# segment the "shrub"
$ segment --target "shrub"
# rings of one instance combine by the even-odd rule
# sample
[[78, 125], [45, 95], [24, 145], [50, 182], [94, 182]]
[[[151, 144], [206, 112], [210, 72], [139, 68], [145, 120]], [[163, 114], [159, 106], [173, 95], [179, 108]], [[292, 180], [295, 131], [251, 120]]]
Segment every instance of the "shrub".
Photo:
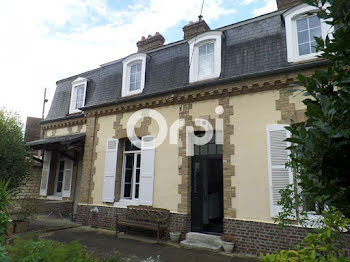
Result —
[[66, 243], [62, 243], [54, 241], [40, 239], [37, 241], [30, 239], [25, 240], [17, 238], [15, 241], [14, 245], [7, 247], [8, 254], [11, 258], [10, 262], [30, 262], [34, 261], [47, 262], [96, 262], [96, 259], [90, 258], [85, 248], [77, 242]]
[[9, 211], [9, 206], [12, 206], [12, 201], [11, 203], [10, 199], [13, 195], [13, 190], [8, 188], [10, 182], [5, 182], [1, 180], [0, 181], [0, 245], [3, 241], [3, 237], [7, 234], [8, 230], [9, 223], [11, 223], [12, 222], [10, 218]]
[[335, 212], [324, 212], [323, 227], [314, 233], [309, 233], [305, 238], [302, 245], [297, 245], [294, 250], [284, 250], [273, 254], [261, 255], [260, 257], [262, 262], [312, 262], [321, 262], [325, 261], [330, 262], [350, 262], [350, 258], [345, 258], [340, 245], [342, 238], [342, 232], [349, 230], [350, 223], [350, 219], [345, 218], [339, 211]]

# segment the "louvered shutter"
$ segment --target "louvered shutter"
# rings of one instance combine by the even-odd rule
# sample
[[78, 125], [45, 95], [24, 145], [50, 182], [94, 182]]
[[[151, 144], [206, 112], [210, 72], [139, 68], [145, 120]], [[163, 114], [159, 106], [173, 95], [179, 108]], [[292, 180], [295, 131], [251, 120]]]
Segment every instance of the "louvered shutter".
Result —
[[141, 167], [140, 176], [140, 193], [139, 195], [140, 203], [144, 205], [152, 205], [153, 201], [153, 192], [154, 174], [155, 152], [155, 136], [142, 136], [141, 151], [141, 164], [140, 169]]
[[73, 161], [70, 159], [66, 158], [65, 160], [64, 167], [64, 174], [62, 192], [62, 197], [70, 197], [71, 193], [72, 178], [73, 172]]
[[290, 132], [284, 128], [287, 125], [280, 125], [276, 124], [274, 125], [268, 125], [267, 128], [268, 166], [269, 178], [270, 200], [270, 212], [272, 217], [276, 217], [282, 209], [278, 202], [281, 198], [279, 191], [284, 188], [288, 185], [293, 183], [293, 174], [290, 168], [286, 168], [285, 165], [289, 159], [289, 150], [285, 149], [289, 146], [289, 142], [283, 141], [290, 136]]
[[44, 158], [42, 171], [42, 175], [40, 187], [40, 194], [41, 196], [45, 196], [47, 195], [47, 191], [49, 176], [50, 169], [51, 155], [51, 151], [45, 151], [44, 154]]
[[102, 197], [103, 202], [114, 202], [115, 186], [115, 180], [117, 164], [118, 146], [119, 139], [109, 139], [107, 140], [106, 153], [105, 164], [103, 188]]

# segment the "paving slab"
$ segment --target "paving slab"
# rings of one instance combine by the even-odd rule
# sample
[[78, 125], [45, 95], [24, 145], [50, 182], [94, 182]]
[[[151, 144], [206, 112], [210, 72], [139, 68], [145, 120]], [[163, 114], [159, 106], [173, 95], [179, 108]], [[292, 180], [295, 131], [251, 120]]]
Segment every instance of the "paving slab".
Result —
[[153, 239], [131, 235], [123, 236], [122, 234], [116, 238], [113, 231], [80, 226], [80, 227], [48, 232], [41, 236], [45, 238], [62, 242], [66, 242], [77, 241], [86, 246], [89, 252], [96, 258], [100, 258], [117, 253], [119, 253], [123, 259], [123, 261], [128, 261], [132, 262], [141, 261], [150, 257], [156, 258], [159, 255], [159, 261], [164, 262], [216, 262], [253, 262], [260, 261], [256, 258], [231, 255], [225, 255], [218, 253], [213, 253], [205, 251], [192, 250], [183, 248], [176, 244], [169, 245], [165, 243], [157, 244]]

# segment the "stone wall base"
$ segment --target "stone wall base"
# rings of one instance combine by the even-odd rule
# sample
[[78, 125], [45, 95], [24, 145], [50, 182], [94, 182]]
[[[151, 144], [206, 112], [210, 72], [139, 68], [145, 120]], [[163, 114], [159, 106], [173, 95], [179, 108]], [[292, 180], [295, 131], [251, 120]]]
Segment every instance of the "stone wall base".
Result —
[[[261, 254], [272, 253], [282, 249], [293, 248], [296, 244], [301, 242], [309, 231], [309, 229], [293, 226], [288, 226], [283, 229], [279, 228], [276, 224], [241, 220], [235, 219], [224, 219], [224, 234], [228, 234], [233, 236], [235, 240], [235, 245], [234, 252], [237, 253], [257, 256]], [[94, 227], [107, 228], [115, 230], [116, 215], [123, 217], [125, 213], [125, 208], [110, 207], [106, 206], [82, 205], [78, 205], [78, 209], [76, 221], [81, 224]], [[171, 213], [169, 220], [169, 230], [183, 233], [182, 234], [182, 239], [184, 239], [186, 233], [190, 231], [190, 215], [174, 213]], [[347, 246], [343, 249], [348, 257], [350, 254], [350, 247]], [[350, 241], [350, 235], [346, 233], [345, 237]], [[94, 213], [92, 210], [98, 211]]]

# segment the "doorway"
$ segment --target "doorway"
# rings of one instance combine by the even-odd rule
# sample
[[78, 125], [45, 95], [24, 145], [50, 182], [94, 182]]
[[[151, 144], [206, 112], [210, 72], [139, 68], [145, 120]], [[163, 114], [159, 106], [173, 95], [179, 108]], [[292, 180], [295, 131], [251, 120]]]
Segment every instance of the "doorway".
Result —
[[192, 158], [191, 187], [191, 231], [196, 232], [221, 233], [223, 232], [223, 170], [222, 145], [217, 145], [211, 140], [207, 145], [195, 146], [195, 154]]

